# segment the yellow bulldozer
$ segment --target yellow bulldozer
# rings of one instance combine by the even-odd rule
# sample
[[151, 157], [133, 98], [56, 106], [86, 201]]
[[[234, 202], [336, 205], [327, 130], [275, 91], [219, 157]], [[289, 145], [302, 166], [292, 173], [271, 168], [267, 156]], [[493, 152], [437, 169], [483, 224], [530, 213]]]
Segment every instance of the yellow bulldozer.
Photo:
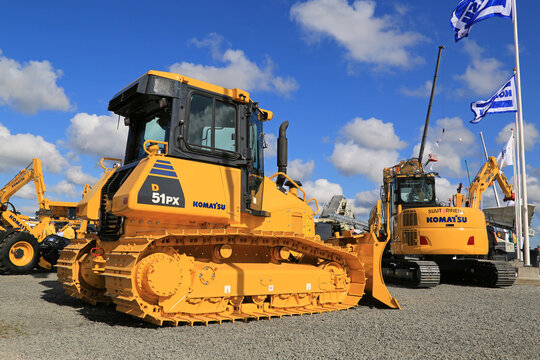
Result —
[[[26, 167], [22, 170], [0, 190], [0, 274], [25, 274], [30, 272], [37, 266], [50, 270], [59, 256], [59, 251], [69, 243], [69, 239], [85, 233], [87, 222], [76, 220], [76, 203], [72, 202], [50, 201], [46, 196], [46, 190], [40, 160], [36, 158]], [[18, 191], [33, 180], [40, 209], [36, 212], [36, 218], [31, 218], [20, 213], [10, 200]], [[57, 232], [64, 236], [56, 236]], [[85, 191], [89, 190], [87, 185]]]
[[129, 131], [124, 159], [111, 168], [104, 167], [104, 174], [77, 206], [78, 215], [98, 223], [98, 231], [84, 239], [75, 239], [62, 251], [58, 264], [58, 277], [68, 294], [91, 303], [114, 303], [117, 310], [159, 325], [184, 323], [191, 324], [277, 317], [287, 315], [316, 313], [345, 309], [356, 306], [365, 293], [386, 306], [397, 309], [400, 305], [389, 293], [383, 281], [380, 264], [386, 241], [379, 241], [373, 232], [357, 236], [350, 234], [324, 242], [314, 234], [314, 212], [308, 204], [312, 201], [318, 210], [317, 200], [307, 198], [299, 184], [287, 175], [287, 121], [281, 125], [278, 143], [278, 172], [270, 177], [264, 176], [263, 151], [265, 144], [262, 124], [274, 117], [272, 112], [261, 109], [246, 91], [221, 87], [173, 73], [150, 71], [119, 92], [109, 103], [109, 110], [123, 117]]

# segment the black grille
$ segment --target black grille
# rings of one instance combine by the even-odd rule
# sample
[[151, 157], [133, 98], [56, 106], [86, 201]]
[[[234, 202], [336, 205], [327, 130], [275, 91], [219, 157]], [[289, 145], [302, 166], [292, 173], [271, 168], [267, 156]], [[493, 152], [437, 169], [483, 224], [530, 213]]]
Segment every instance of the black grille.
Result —
[[115, 172], [103, 187], [102, 191], [100, 211], [100, 218], [98, 230], [98, 234], [101, 240], [106, 241], [117, 241], [122, 233], [124, 217], [114, 215], [112, 212], [107, 212], [106, 207], [107, 201], [111, 201], [118, 190], [132, 172], [134, 167], [133, 167]]
[[417, 214], [416, 211], [410, 210], [412, 211], [404, 211], [403, 214], [403, 225], [406, 226], [417, 226], [418, 224]]
[[113, 111], [114, 111], [125, 101], [137, 93], [138, 83], [137, 83], [132, 86], [111, 100], [110, 99], [108, 110]]

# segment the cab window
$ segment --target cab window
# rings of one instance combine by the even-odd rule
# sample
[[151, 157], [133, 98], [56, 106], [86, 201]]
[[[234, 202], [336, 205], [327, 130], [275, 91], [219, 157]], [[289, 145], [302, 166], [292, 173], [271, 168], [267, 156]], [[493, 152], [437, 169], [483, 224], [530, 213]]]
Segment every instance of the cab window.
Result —
[[196, 93], [191, 95], [190, 99], [188, 123], [188, 131], [187, 141], [189, 145], [205, 150], [220, 150], [236, 152], [236, 108], [234, 105]]
[[[168, 142], [170, 127], [170, 114], [166, 111], [160, 111], [140, 118], [135, 120], [136, 144], [134, 159], [142, 159], [146, 154], [144, 150], [144, 143], [148, 140], [155, 140], [163, 142]], [[165, 150], [165, 145], [158, 143], [159, 151], [164, 152]]]

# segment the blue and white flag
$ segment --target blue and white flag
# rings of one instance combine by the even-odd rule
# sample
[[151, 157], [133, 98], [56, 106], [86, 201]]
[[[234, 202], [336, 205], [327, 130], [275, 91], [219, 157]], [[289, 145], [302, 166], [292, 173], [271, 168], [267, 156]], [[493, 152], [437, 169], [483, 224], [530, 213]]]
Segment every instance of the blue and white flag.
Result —
[[512, 0], [462, 0], [458, 5], [452, 14], [451, 25], [455, 32], [455, 40], [456, 42], [467, 36], [473, 24], [490, 17], [497, 16], [505, 18], [512, 18]]
[[517, 103], [515, 93], [516, 89], [515, 80], [515, 75], [513, 75], [491, 98], [485, 101], [477, 101], [471, 103], [471, 109], [475, 115], [475, 118], [469, 122], [472, 123], [478, 123], [487, 113], [494, 113], [517, 112]]

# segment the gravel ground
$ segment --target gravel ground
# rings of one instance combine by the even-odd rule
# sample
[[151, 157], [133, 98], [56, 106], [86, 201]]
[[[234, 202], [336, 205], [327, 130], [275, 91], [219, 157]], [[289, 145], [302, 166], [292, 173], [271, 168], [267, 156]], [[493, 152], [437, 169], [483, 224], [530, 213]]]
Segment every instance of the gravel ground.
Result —
[[360, 306], [351, 310], [307, 316], [286, 317], [279, 319], [218, 324], [191, 327], [187, 326], [158, 328], [104, 306], [94, 307], [65, 295], [54, 274], [43, 273], [23, 276], [0, 276], [0, 359], [214, 359], [226, 357], [236, 359], [281, 359], [304, 358], [318, 359], [365, 358], [393, 359], [397, 358], [454, 359], [489, 358], [518, 359], [538, 359], [540, 355], [540, 286], [516, 285], [506, 289], [490, 289], [442, 284], [432, 289], [411, 289], [389, 286], [390, 292], [400, 301], [403, 311]]

